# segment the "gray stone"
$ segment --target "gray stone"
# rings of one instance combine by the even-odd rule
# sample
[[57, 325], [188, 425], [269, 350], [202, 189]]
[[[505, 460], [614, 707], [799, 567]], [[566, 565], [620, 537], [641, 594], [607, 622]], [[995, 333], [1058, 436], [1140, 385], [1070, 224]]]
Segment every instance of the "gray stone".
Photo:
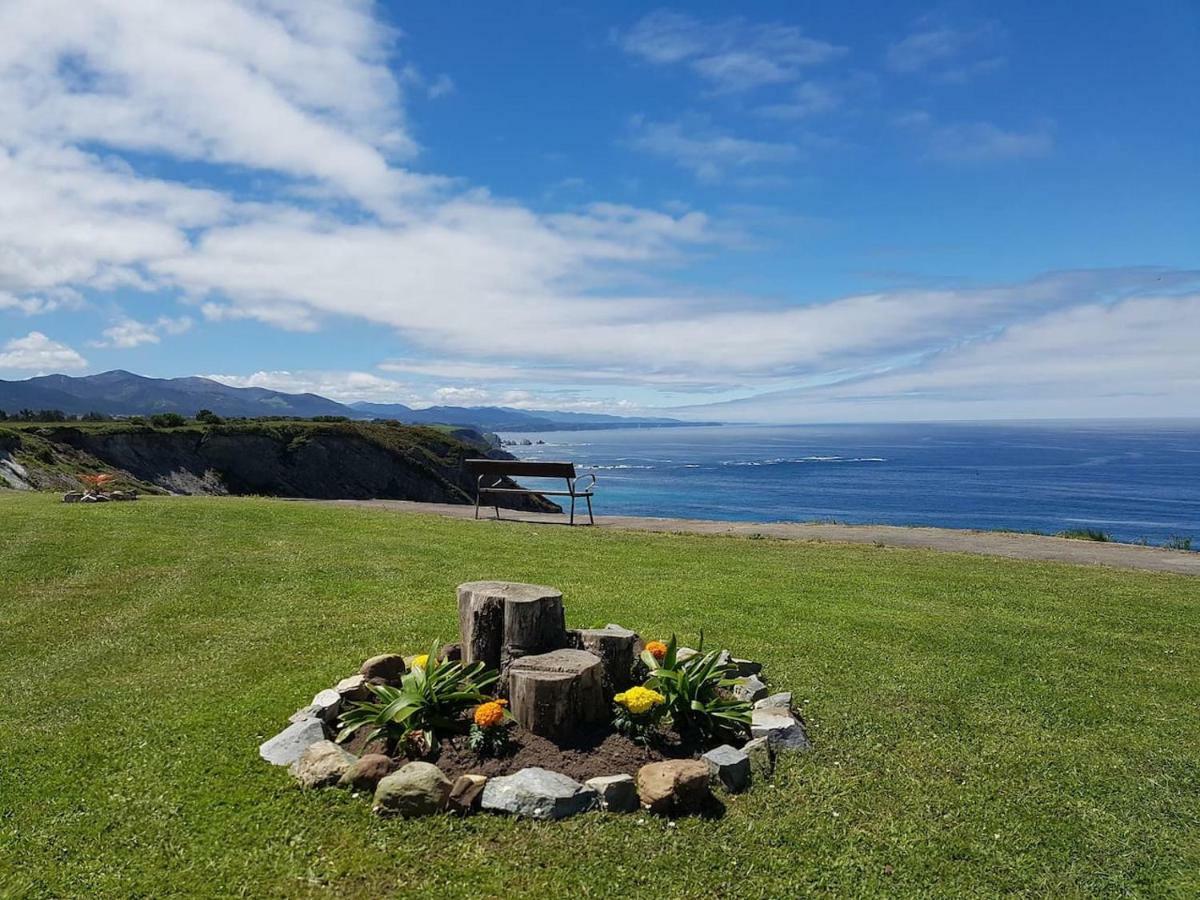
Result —
[[640, 804], [650, 812], [662, 815], [680, 815], [700, 812], [711, 796], [709, 767], [705, 761], [687, 759], [677, 759], [646, 764], [638, 772], [636, 781]]
[[315, 743], [326, 739], [324, 725], [319, 719], [313, 718], [299, 721], [291, 724], [281, 732], [261, 745], [259, 751], [262, 758], [274, 765], [289, 766], [298, 759], [307, 748]]
[[760, 709], [779, 709], [785, 711], [790, 711], [792, 704], [792, 692], [779, 692], [766, 697], [755, 702], [755, 708]]
[[710, 774], [714, 782], [719, 784], [731, 793], [741, 792], [749, 786], [751, 775], [751, 764], [749, 756], [743, 751], [730, 745], [725, 744], [704, 753], [701, 758], [708, 766]]
[[336, 721], [343, 703], [342, 695], [334, 689], [325, 689], [315, 695], [308, 708], [316, 711], [316, 716], [329, 725], [333, 725]]
[[592, 653], [601, 659], [603, 664], [603, 683], [606, 699], [610, 699], [615, 694], [633, 685], [633, 668], [642, 650], [643, 645], [638, 633], [613, 625], [609, 625], [602, 629], [582, 629], [577, 632], [580, 648]]
[[462, 774], [455, 780], [448, 798], [448, 807], [450, 811], [462, 815], [467, 815], [479, 809], [484, 788], [488, 780], [486, 776], [475, 774]]
[[743, 745], [742, 750], [749, 758], [752, 778], [762, 780], [768, 780], [772, 777], [774, 769], [774, 752], [767, 737], [754, 738]]
[[756, 676], [750, 676], [737, 680], [733, 687], [733, 694], [737, 699], [748, 702], [756, 701], [767, 696], [770, 688]]
[[375, 791], [373, 811], [381, 815], [399, 815], [406, 818], [437, 813], [445, 809], [453, 785], [438, 767], [430, 763], [417, 761], [408, 763], [395, 773], [386, 776], [379, 781]]
[[65, 503], [77, 503], [81, 501], [84, 495], [83, 492], [77, 491], [70, 491], [63, 494], [62, 501]]
[[729, 661], [736, 669], [736, 673], [738, 677], [747, 677], [760, 674], [762, 670], [762, 664], [751, 660], [738, 658], [733, 658]]
[[597, 777], [586, 781], [584, 785], [596, 791], [600, 809], [611, 812], [630, 812], [636, 810], [639, 804], [635, 781], [633, 777], [627, 774]]
[[788, 712], [777, 708], [752, 710], [751, 734], [753, 738], [766, 737], [775, 750], [809, 750], [811, 746], [803, 725]]
[[303, 721], [307, 719], [320, 719], [322, 711], [320, 707], [313, 705], [309, 705], [298, 710], [289, 717], [289, 723], [295, 723]]
[[366, 679], [360, 673], [343, 679], [334, 688], [342, 697], [345, 702], [356, 702], [369, 699], [372, 695], [366, 685]]
[[564, 736], [579, 725], [607, 718], [609, 712], [603, 689], [603, 665], [600, 658], [589, 652], [581, 650], [563, 649], [548, 653], [523, 657], [514, 661], [509, 671], [509, 702], [512, 715], [522, 727], [536, 734], [553, 739]]
[[677, 662], [683, 662], [698, 655], [698, 651], [692, 648], [684, 646], [677, 646], [676, 651], [676, 658]]
[[361, 790], [374, 792], [380, 780], [390, 774], [395, 768], [394, 764], [390, 758], [383, 754], [377, 753], [370, 753], [364, 755], [355, 761], [342, 776], [339, 782], [339, 786], [354, 790]]
[[347, 770], [357, 761], [356, 757], [349, 753], [332, 741], [322, 740], [308, 746], [300, 756], [290, 767], [290, 772], [302, 788], [315, 788], [329, 786], [338, 783]]
[[360, 668], [359, 674], [367, 681], [378, 679], [387, 684], [399, 685], [401, 679], [407, 670], [404, 658], [398, 654], [391, 653], [378, 655], [367, 659]]
[[490, 778], [484, 787], [481, 805], [483, 809], [518, 815], [534, 819], [560, 819], [592, 809], [597, 802], [597, 791], [564, 775], [536, 767], [522, 769], [513, 775]]

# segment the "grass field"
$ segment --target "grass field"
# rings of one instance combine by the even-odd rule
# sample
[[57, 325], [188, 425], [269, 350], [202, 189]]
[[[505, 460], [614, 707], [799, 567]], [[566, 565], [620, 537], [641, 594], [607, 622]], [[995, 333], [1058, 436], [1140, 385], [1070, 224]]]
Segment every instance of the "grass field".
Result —
[[[133, 504], [63, 505], [48, 496], [0, 492], [0, 891], [6, 896], [292, 896], [789, 897], [810, 893], [922, 895], [1197, 896], [1200, 879], [1200, 580], [871, 547], [475, 523], [279, 501], [149, 498]], [[583, 815], [557, 824], [490, 818], [377, 821], [365, 801], [338, 791], [303, 793], [257, 756], [257, 746], [313, 694], [379, 651], [414, 652], [456, 631], [454, 586], [481, 577], [536, 581], [563, 589], [571, 626], [619, 622], [649, 636], [697, 634], [764, 662], [772, 683], [801, 699], [816, 750], [781, 763], [774, 782], [733, 800], [717, 822]]]

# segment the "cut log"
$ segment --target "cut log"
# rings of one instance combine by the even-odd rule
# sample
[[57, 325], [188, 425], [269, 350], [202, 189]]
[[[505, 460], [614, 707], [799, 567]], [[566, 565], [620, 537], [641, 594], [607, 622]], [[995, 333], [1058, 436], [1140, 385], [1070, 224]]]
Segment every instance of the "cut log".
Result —
[[480, 661], [495, 669], [506, 668], [512, 659], [562, 648], [566, 642], [565, 622], [561, 591], [546, 586], [506, 582], [472, 582], [458, 586], [460, 640], [464, 664]]
[[602, 629], [582, 629], [577, 632], [582, 648], [599, 657], [603, 664], [603, 681], [606, 701], [610, 700], [614, 694], [624, 690], [633, 684], [632, 670], [643, 648], [641, 637], [634, 632], [616, 625], [609, 625]]
[[552, 740], [564, 739], [578, 725], [603, 719], [608, 714], [603, 687], [603, 665], [600, 658], [588, 651], [565, 649], [543, 654], [522, 657], [513, 661], [508, 673], [510, 709], [514, 717], [522, 727]]

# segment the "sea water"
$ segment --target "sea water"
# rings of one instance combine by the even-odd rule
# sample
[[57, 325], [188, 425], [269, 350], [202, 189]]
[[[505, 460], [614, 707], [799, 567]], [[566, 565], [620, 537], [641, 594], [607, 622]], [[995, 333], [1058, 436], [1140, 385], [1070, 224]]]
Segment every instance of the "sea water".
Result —
[[1200, 549], [1200, 420], [1181, 421], [674, 427], [502, 434], [507, 441], [545, 441], [505, 447], [522, 459], [568, 460], [597, 475], [596, 513], [754, 521], [827, 521], [1055, 532], [1071, 529], [1099, 529], [1119, 540], [1163, 543], [1174, 537], [1191, 537]]

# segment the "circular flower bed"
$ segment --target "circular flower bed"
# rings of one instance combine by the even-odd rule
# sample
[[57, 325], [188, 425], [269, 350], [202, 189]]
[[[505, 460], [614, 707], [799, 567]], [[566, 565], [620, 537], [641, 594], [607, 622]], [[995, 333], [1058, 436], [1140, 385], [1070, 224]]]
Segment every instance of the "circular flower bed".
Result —
[[809, 748], [803, 722], [793, 713], [790, 693], [770, 694], [758, 664], [726, 651], [683, 648], [675, 639], [646, 641], [621, 626], [569, 631], [564, 627], [560, 593], [540, 586], [482, 581], [459, 587], [460, 644], [432, 646], [428, 653], [406, 658], [398, 654], [376, 655], [362, 664], [358, 673], [319, 693], [291, 718], [291, 725], [259, 748], [264, 760], [287, 767], [303, 788], [340, 786], [372, 795], [377, 813], [410, 816], [448, 811], [466, 815], [479, 809], [554, 820], [594, 808], [614, 812], [642, 808], [671, 816], [720, 809], [719, 793], [744, 791], [756, 780], [770, 777], [777, 752]]

